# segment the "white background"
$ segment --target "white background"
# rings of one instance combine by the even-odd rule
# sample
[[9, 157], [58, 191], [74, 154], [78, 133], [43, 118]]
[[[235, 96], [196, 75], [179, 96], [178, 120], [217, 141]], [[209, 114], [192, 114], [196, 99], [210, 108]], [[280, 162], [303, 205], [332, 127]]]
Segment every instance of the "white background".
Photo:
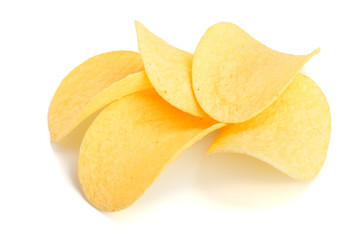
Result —
[[[1, 109], [0, 128], [1, 153], [0, 158], [0, 239], [212, 239], [360, 239], [360, 119], [359, 115], [360, 93], [360, 46], [360, 16], [357, 1], [225, 1], [134, 1], [32, 1], [0, 1], [0, 105]], [[115, 213], [103, 213], [94, 208], [83, 198], [77, 179], [77, 152], [86, 124], [84, 124], [60, 145], [51, 145], [47, 125], [47, 110], [53, 94], [63, 77], [76, 66], [91, 56], [113, 50], [138, 50], [133, 20], [138, 20], [159, 36], [174, 46], [193, 52], [199, 39], [208, 27], [219, 21], [230, 21], [237, 24], [257, 39], [276, 50], [296, 54], [305, 54], [321, 46], [321, 52], [307, 63], [303, 71], [320, 86], [328, 99], [332, 115], [332, 132], [328, 156], [323, 168], [315, 180], [308, 182], [295, 181], [267, 165], [255, 159], [245, 158], [235, 154], [206, 156], [204, 152], [216, 135], [212, 134], [186, 152], [172, 163], [137, 202], [125, 210]]]

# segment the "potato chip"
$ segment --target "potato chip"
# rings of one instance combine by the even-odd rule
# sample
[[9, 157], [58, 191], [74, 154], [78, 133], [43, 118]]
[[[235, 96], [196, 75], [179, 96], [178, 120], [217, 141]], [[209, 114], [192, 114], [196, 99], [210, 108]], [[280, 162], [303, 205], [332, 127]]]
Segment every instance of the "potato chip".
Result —
[[195, 95], [198, 102], [203, 110], [211, 117], [221, 122], [234, 123], [243, 122], [253, 117], [262, 111], [275, 101], [291, 82], [294, 77], [302, 67], [311, 57], [319, 52], [319, 48], [308, 55], [293, 55], [281, 53], [273, 50], [267, 47], [254, 39], [233, 23], [221, 22], [209, 28], [201, 39], [195, 51], [192, 68], [192, 82]]
[[207, 134], [225, 125], [208, 119], [194, 117], [175, 108], [166, 102], [153, 90], [148, 90], [128, 96], [107, 106], [97, 117], [89, 128], [84, 137], [80, 151], [78, 170], [80, 183], [85, 196], [96, 208], [107, 211], [113, 211], [122, 209], [130, 205], [142, 195], [169, 162], [178, 156], [193, 144]]
[[314, 178], [320, 170], [325, 160], [330, 138], [331, 123], [329, 107], [325, 97], [319, 87], [309, 78], [299, 73], [294, 80], [277, 101], [257, 116], [250, 120], [243, 123], [233, 124], [228, 126], [222, 130], [209, 149], [207, 153], [226, 152], [232, 152], [246, 154], [257, 158], [268, 163], [286, 174], [296, 179], [303, 180], [308, 180]]
[[137, 34], [139, 50], [141, 54], [145, 67], [149, 79], [156, 90], [164, 99], [172, 105], [183, 111], [199, 117], [207, 117], [207, 116], [198, 105], [191, 87], [191, 71], [193, 55], [189, 53], [176, 48], [170, 45], [152, 33], [139, 22], [135, 22]]
[[[64, 137], [83, 120], [92, 113], [107, 104], [108, 104], [112, 96], [105, 99], [97, 98], [95, 101], [95, 97], [106, 88], [117, 82], [130, 74], [145, 70], [139, 53], [128, 51], [114, 51], [100, 54], [89, 59], [84, 62], [71, 71], [63, 80], [57, 90], [53, 98], [49, 109], [48, 118], [48, 122], [51, 138], [53, 142], [57, 142]], [[128, 79], [128, 83], [121, 84], [115, 88], [120, 97], [130, 93], [138, 91], [149, 86], [142, 86], [142, 82], [147, 82], [143, 74], [138, 76], [136, 83], [132, 80]], [[89, 108], [90, 104], [94, 104], [93, 106]], [[123, 85], [124, 89], [120, 88]]]
[[120, 99], [124, 97], [133, 93], [148, 89], [153, 88], [144, 71], [143, 71], [129, 75], [121, 80], [108, 87], [98, 94], [97, 94], [80, 114], [77, 118], [76, 121], [68, 131], [70, 131], [85, 119], [100, 109], [112, 102]]

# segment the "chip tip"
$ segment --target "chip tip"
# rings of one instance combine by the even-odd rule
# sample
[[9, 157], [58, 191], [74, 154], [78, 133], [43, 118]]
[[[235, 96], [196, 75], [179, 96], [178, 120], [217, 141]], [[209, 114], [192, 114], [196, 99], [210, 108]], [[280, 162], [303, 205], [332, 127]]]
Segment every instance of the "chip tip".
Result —
[[134, 22], [136, 30], [138, 30], [140, 28], [145, 28], [145, 26], [140, 22], [136, 20]]
[[211, 145], [206, 151], [206, 153], [205, 151], [206, 155], [209, 155], [213, 153], [213, 149]]
[[318, 54], [319, 53], [321, 49], [318, 47], [318, 48], [314, 50], [314, 51], [309, 54], [310, 58], [311, 57]]
[[145, 31], [146, 33], [147, 28], [141, 23], [139, 21], [135, 20], [134, 23], [135, 23], [135, 27], [138, 43], [138, 47], [140, 52], [141, 52], [140, 49], [140, 45], [139, 45], [141, 41], [139, 41], [140, 37], [144, 34]]
[[54, 122], [51, 122], [49, 118], [48, 125], [48, 131], [49, 129], [51, 143], [53, 143], [53, 144], [57, 143], [64, 137], [64, 133], [62, 133], [60, 129], [60, 132], [59, 129]]
[[53, 142], [53, 144], [57, 142], [57, 140], [58, 142], [57, 137], [54, 133], [50, 132], [50, 139], [52, 144]]
[[[216, 143], [215, 145], [214, 142], [210, 145], [210, 146], [206, 151], [206, 155], [208, 155], [220, 153], [224, 153], [227, 152], [223, 150], [216, 147]], [[217, 137], [216, 139], [214, 141], [216, 141]]]
[[216, 23], [212, 26], [225, 25], [233, 25], [237, 27], [239, 27], [239, 26], [231, 22], [227, 21], [221, 21]]

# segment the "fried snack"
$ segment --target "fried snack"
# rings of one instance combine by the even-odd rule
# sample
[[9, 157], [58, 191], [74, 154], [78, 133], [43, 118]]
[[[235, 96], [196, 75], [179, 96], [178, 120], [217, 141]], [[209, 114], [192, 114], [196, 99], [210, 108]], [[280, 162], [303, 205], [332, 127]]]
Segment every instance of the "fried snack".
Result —
[[327, 101], [320, 88], [309, 78], [302, 74], [298, 74], [291, 84], [278, 100], [260, 114], [250, 120], [243, 123], [233, 124], [223, 128], [218, 136], [210, 147], [207, 153], [227, 152], [240, 153], [249, 155], [259, 159], [271, 165], [293, 178], [301, 180], [309, 180], [315, 177], [320, 170], [325, 160], [330, 138], [331, 123], [329, 107]]
[[163, 40], [152, 33], [139, 22], [135, 22], [139, 49], [145, 66], [146, 72], [152, 84], [159, 95], [172, 105], [183, 111], [198, 117], [207, 117], [198, 104], [193, 93], [191, 83], [191, 71], [193, 55], [189, 53], [176, 48], [170, 45]]
[[210, 27], [205, 33], [201, 39], [195, 51], [192, 68], [192, 79], [193, 89], [197, 100], [202, 109], [210, 116], [219, 122], [234, 123], [243, 122], [257, 115], [275, 101], [288, 86], [302, 67], [311, 57], [319, 52], [319, 49], [307, 55], [293, 55], [281, 53], [271, 49], [262, 44], [253, 38], [235, 24], [225, 22], [221, 22]]
[[[52, 142], [58, 142], [63, 138], [82, 121], [92, 113], [110, 102], [103, 101], [99, 98], [95, 99], [100, 92], [129, 75], [144, 70], [143, 64], [139, 53], [128, 51], [114, 51], [97, 55], [85, 61], [74, 69], [63, 79], [56, 92], [49, 107], [48, 118], [48, 125]], [[142, 90], [144, 87], [136, 83], [128, 83], [132, 85], [132, 89], [119, 90], [119, 97], [127, 93]], [[136, 89], [135, 85], [139, 86], [139, 89]], [[139, 77], [143, 78], [143, 74]]]
[[120, 210], [127, 207], [139, 198], [168, 164], [193, 144], [209, 133], [225, 125], [212, 120], [195, 117], [176, 109], [165, 101], [153, 90], [148, 90], [140, 93], [133, 94], [111, 104], [100, 113], [89, 128], [84, 137], [80, 151], [78, 170], [80, 183], [85, 196], [92, 205], [101, 210], [108, 211]]

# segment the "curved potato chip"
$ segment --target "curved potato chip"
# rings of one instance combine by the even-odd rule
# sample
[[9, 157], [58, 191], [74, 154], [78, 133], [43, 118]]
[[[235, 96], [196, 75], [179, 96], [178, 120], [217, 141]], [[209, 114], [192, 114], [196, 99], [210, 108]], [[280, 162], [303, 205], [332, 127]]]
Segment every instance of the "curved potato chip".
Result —
[[152, 33], [139, 22], [135, 22], [139, 49], [145, 66], [146, 72], [152, 84], [159, 95], [172, 105], [183, 111], [198, 117], [208, 117], [199, 106], [194, 95], [191, 84], [191, 71], [193, 55], [189, 53], [176, 48], [170, 45], [163, 40]]
[[211, 117], [221, 122], [234, 123], [243, 122], [255, 116], [275, 101], [291, 82], [294, 77], [302, 67], [311, 57], [319, 52], [319, 48], [308, 55], [291, 55], [278, 52], [267, 47], [254, 39], [235, 24], [225, 22], [221, 22], [210, 27], [205, 33], [201, 39], [195, 51], [192, 68], [192, 82], [195, 95], [198, 102], [202, 109]]
[[62, 81], [55, 93], [49, 108], [48, 119], [48, 125], [52, 141], [57, 142], [64, 137], [85, 118], [91, 114], [90, 112], [85, 113], [88, 106], [97, 94], [114, 83], [133, 73], [145, 70], [139, 53], [128, 51], [114, 51], [97, 55], [85, 61], [70, 72]]
[[142, 195], [169, 162], [178, 156], [193, 144], [207, 134], [223, 126], [223, 123], [217, 123], [213, 120], [194, 117], [179, 110], [168, 104], [153, 89], [144, 92], [133, 94], [111, 104], [100, 113], [89, 128], [84, 137], [80, 151], [78, 170], [80, 183], [85, 196], [96, 208], [107, 211], [113, 211], [122, 209], [130, 205]]
[[141, 91], [148, 89], [153, 88], [144, 71], [143, 71], [129, 75], [121, 80], [108, 87], [101, 92], [92, 99], [83, 111], [77, 116], [76, 120], [72, 125], [72, 126], [67, 129], [67, 133], [65, 132], [63, 133], [67, 134], [85, 119], [103, 107], [116, 100], [118, 100], [128, 95]]
[[291, 177], [301, 180], [308, 180], [314, 178], [320, 170], [325, 160], [330, 138], [331, 123], [329, 106], [320, 88], [309, 78], [299, 73], [294, 80], [277, 101], [257, 116], [247, 122], [230, 125], [223, 129], [210, 147], [207, 153], [226, 152], [232, 152], [246, 154], [257, 158], [268, 163]]

